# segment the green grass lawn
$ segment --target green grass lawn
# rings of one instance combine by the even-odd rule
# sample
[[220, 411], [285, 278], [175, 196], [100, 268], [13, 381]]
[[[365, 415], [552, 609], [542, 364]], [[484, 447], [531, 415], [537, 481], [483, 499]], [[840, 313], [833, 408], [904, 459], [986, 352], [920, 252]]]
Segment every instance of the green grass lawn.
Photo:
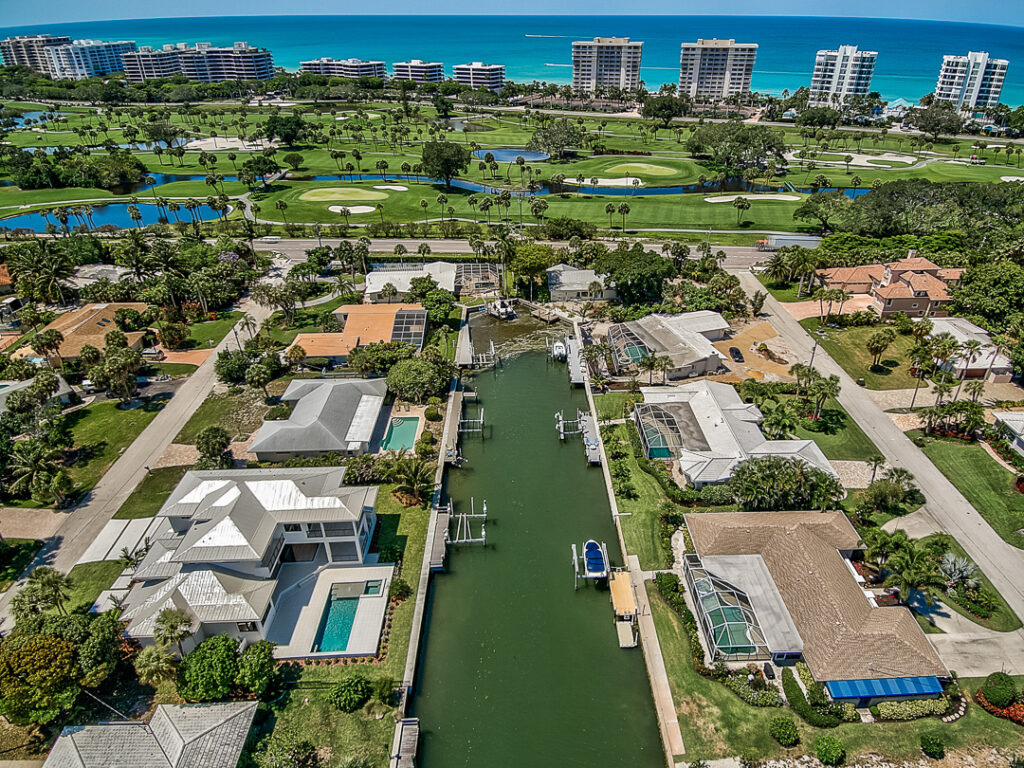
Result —
[[0, 593], [5, 592], [20, 576], [42, 545], [41, 541], [33, 539], [24, 539], [8, 538], [0, 547]]
[[878, 453], [877, 448], [838, 402], [829, 399], [824, 406], [818, 424], [822, 427], [821, 431], [806, 429], [802, 424], [798, 424], [794, 433], [796, 438], [813, 440], [819, 447], [828, 459], [839, 461], [864, 461], [867, 457]]
[[1014, 486], [1014, 475], [995, 461], [978, 445], [955, 443], [951, 441], [928, 439], [921, 449], [938, 468], [959, 490], [997, 533], [1006, 541], [1015, 547], [1024, 548], [1024, 536], [1016, 532], [1024, 528], [1024, 494], [1019, 493]]
[[114, 515], [114, 519], [130, 519], [151, 517], [155, 515], [186, 472], [191, 467], [185, 466], [175, 466], [153, 469], [148, 474], [125, 501]]
[[[914, 336], [897, 334], [895, 340], [881, 357], [880, 365], [872, 366], [873, 356], [867, 351], [866, 344], [868, 338], [877, 331], [879, 327], [860, 327], [841, 329], [824, 327], [822, 335], [818, 335], [818, 318], [814, 317], [799, 322], [815, 338], [819, 340], [822, 348], [854, 379], [864, 378], [866, 388], [876, 390], [913, 388], [917, 382], [911, 374], [907, 356], [914, 343]], [[920, 396], [927, 402], [927, 382], [923, 382]]]
[[196, 365], [181, 363], [172, 363], [150, 362], [147, 365], [147, 375], [154, 376], [164, 374], [176, 378], [191, 375], [197, 369]]
[[299, 333], [317, 333], [322, 332], [322, 325], [325, 318], [331, 314], [343, 304], [345, 297], [338, 296], [325, 303], [296, 309], [294, 324], [282, 328], [283, 318], [282, 312], [275, 312], [266, 321], [264, 327], [268, 329], [271, 336], [281, 344], [286, 346], [290, 344]]
[[617, 425], [613, 432], [613, 439], [618, 438], [629, 451], [625, 459], [630, 469], [632, 482], [638, 495], [635, 499], [615, 496], [621, 515], [619, 519], [628, 553], [637, 555], [643, 569], [663, 568], [669, 554], [664, 549], [660, 535], [660, 507], [667, 499], [656, 479], [639, 468], [630, 448], [628, 432], [629, 425]]
[[175, 438], [174, 443], [194, 444], [198, 433], [204, 428], [211, 425], [218, 425], [224, 427], [234, 439], [244, 439], [258, 429], [269, 406], [264, 403], [262, 393], [247, 388], [223, 394], [211, 394], [199, 407]]
[[789, 283], [776, 283], [769, 281], [767, 277], [762, 273], [758, 273], [757, 278], [769, 293], [777, 300], [781, 302], [792, 302], [810, 300], [808, 287], [805, 283], [801, 296], [797, 298], [797, 291], [799, 287], [799, 282]]
[[[785, 753], [767, 732], [770, 721], [781, 714], [792, 717], [797, 724], [802, 741], [788, 756], [812, 752], [815, 739], [826, 733], [836, 736], [845, 744], [849, 759], [874, 751], [891, 760], [916, 759], [920, 756], [920, 738], [923, 733], [941, 735], [948, 749], [987, 747], [1019, 749], [1024, 743], [1024, 731], [1012, 722], [994, 717], [977, 706], [969, 706], [967, 715], [952, 724], [943, 724], [936, 717], [904, 722], [848, 723], [833, 729], [819, 729], [809, 726], [787, 708], [758, 708], [747, 705], [723, 686], [700, 676], [693, 670], [688, 639], [681, 621], [649, 582], [648, 594], [686, 750], [685, 761], [710, 760], [743, 754], [762, 759]], [[981, 679], [960, 679], [961, 685], [971, 694], [983, 683]]]
[[68, 471], [75, 484], [76, 492], [88, 491], [92, 488], [156, 415], [163, 405], [164, 400], [143, 400], [143, 407], [126, 410], [119, 408], [118, 403], [110, 401], [98, 402], [72, 412], [68, 416], [74, 446], [80, 455]]
[[120, 575], [124, 568], [122, 564], [116, 561], [100, 561], [79, 564], [73, 567], [69, 573], [72, 583], [67, 606], [69, 612], [76, 610], [88, 609], [95, 601], [101, 592], [110, 588], [113, 583]]
[[602, 421], [624, 418], [628, 416], [628, 411], [633, 404], [642, 400], [642, 395], [626, 392], [609, 392], [607, 393], [593, 396], [598, 419]]
[[195, 323], [189, 326], [189, 339], [187, 346], [193, 349], [207, 349], [216, 346], [240, 319], [244, 313], [240, 311], [220, 312], [217, 319]]
[[[989, 618], [985, 619], [975, 616], [960, 606], [953, 600], [944, 597], [940, 598], [941, 604], [967, 618], [983, 627], [996, 631], [1005, 632], [1014, 631], [1021, 628], [1022, 624], [1020, 620], [985, 574], [979, 570], [979, 580], [982, 588], [986, 590], [994, 596], [997, 608]], [[960, 556], [968, 557], [962, 546], [953, 538], [949, 550]], [[927, 541], [934, 538], [934, 535], [921, 539]]]
[[[352, 754], [365, 755], [377, 766], [387, 765], [395, 722], [389, 715], [377, 720], [364, 709], [351, 714], [343, 713], [327, 701], [328, 684], [337, 682], [354, 673], [361, 673], [373, 680], [388, 676], [400, 685], [409, 649], [409, 641], [415, 597], [402, 601], [395, 610], [388, 653], [384, 662], [378, 665], [354, 664], [343, 666], [304, 667], [295, 686], [280, 700], [268, 705], [277, 725], [296, 729], [326, 753], [325, 766], [339, 766], [345, 757]], [[422, 508], [405, 509], [392, 498], [393, 486], [384, 485], [378, 495], [377, 512], [381, 527], [380, 543], [405, 542], [402, 576], [415, 593], [418, 588], [420, 569], [424, 554], [429, 511]]]

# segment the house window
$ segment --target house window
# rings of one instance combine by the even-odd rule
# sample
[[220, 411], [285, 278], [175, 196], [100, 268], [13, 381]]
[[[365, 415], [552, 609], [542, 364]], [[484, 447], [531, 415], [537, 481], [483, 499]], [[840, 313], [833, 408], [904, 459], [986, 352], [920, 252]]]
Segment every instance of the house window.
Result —
[[911, 305], [913, 309], [917, 309], [919, 305], [918, 303], [915, 303]]
[[351, 537], [355, 535], [354, 523], [350, 522], [323, 523], [325, 535], [331, 537], [338, 537], [340, 536]]
[[323, 535], [322, 527], [320, 523], [308, 523], [307, 526], [307, 538], [321, 538]]
[[301, 532], [302, 529], [301, 524], [295, 523], [285, 524], [283, 527], [285, 532], [293, 533], [294, 532]]
[[359, 556], [354, 542], [349, 541], [345, 542], [330, 542], [331, 559], [336, 562], [350, 562], [359, 560]]
[[250, 633], [258, 631], [258, 627], [256, 622], [248, 621], [250, 622], [240, 622], [236, 624], [237, 631], [241, 633]]
[[886, 302], [886, 306], [891, 306], [892, 304], [892, 299], [887, 299]]

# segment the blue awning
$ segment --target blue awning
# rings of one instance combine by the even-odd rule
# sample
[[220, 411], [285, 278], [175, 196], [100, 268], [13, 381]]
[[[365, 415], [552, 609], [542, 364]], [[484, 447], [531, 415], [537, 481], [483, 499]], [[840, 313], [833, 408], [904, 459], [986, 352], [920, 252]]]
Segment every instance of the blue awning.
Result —
[[935, 695], [942, 692], [942, 687], [937, 677], [910, 677], [902, 678], [869, 679], [830, 681], [825, 683], [830, 695], [835, 699], [850, 699], [903, 696], [918, 696]]

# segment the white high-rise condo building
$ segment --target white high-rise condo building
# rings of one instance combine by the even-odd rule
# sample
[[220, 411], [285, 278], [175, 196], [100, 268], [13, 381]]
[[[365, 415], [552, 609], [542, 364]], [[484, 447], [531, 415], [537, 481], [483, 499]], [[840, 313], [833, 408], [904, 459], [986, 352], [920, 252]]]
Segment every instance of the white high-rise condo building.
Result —
[[592, 92], [599, 88], [620, 88], [626, 90], [638, 89], [640, 82], [640, 73], [643, 42], [617, 37], [602, 38], [598, 37], [590, 41], [577, 41], [572, 43], [573, 85], [575, 89]]
[[275, 76], [271, 51], [251, 47], [245, 42], [235, 42], [232, 47], [215, 47], [208, 43], [198, 43], [190, 49], [185, 43], [164, 46], [158, 50], [146, 46], [135, 52], [123, 54], [124, 70], [129, 81], [137, 83], [153, 79], [171, 77], [180, 73], [191, 81], [208, 83], [237, 80], [267, 80]]
[[338, 59], [327, 57], [301, 62], [300, 71], [318, 74], [326, 76], [354, 79], [367, 77], [372, 78], [386, 78], [385, 62], [364, 60], [356, 58]]
[[833, 50], [821, 50], [817, 51], [810, 87], [809, 103], [813, 105], [826, 105], [845, 102], [849, 97], [857, 95], [862, 96], [868, 94], [878, 52], [858, 50], [857, 46], [842, 45]]
[[49, 64], [45, 52], [47, 48], [71, 43], [70, 37], [44, 34], [31, 36], [13, 36], [0, 41], [0, 55], [5, 66], [25, 66], [42, 73], [49, 74], [48, 68]]
[[679, 89], [680, 94], [687, 94], [692, 97], [699, 96], [714, 98], [723, 98], [735, 94], [749, 91], [756, 54], [758, 47], [757, 43], [738, 43], [733, 39], [721, 40], [714, 38], [709, 40], [699, 39], [694, 43], [683, 43], [681, 47]]
[[477, 61], [466, 64], [456, 65], [454, 69], [454, 79], [459, 83], [475, 89], [483, 88], [495, 91], [502, 90], [505, 80], [505, 65], [493, 64], [487, 64]]
[[135, 41], [112, 41], [76, 40], [68, 44], [45, 47], [44, 52], [51, 77], [77, 80], [97, 76], [101, 76], [123, 71], [123, 54], [135, 51], [137, 47]]
[[393, 67], [393, 79], [412, 81], [418, 84], [429, 83], [439, 83], [445, 81], [443, 63], [439, 62], [425, 62], [419, 59], [414, 59], [404, 62], [394, 62]]
[[965, 55], [948, 55], [944, 56], [935, 91], [935, 99], [952, 102], [958, 110], [968, 110], [983, 109], [996, 105], [999, 101], [1009, 62], [1004, 59], [990, 58], [987, 52], [972, 52]]

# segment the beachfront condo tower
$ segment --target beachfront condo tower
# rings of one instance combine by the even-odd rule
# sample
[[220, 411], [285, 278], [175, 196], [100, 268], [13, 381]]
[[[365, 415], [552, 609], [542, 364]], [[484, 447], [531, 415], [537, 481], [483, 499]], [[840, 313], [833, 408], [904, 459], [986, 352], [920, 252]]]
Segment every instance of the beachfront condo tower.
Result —
[[642, 48], [643, 42], [632, 41], [628, 38], [598, 38], [588, 41], [577, 41], [572, 43], [573, 88], [591, 93], [598, 88], [620, 88], [626, 90], [636, 90], [639, 86]]
[[755, 59], [758, 47], [757, 43], [738, 43], [733, 39], [721, 40], [714, 38], [709, 40], [699, 39], [694, 43], [683, 43], [681, 47], [679, 93], [695, 97], [699, 96], [714, 99], [720, 99], [735, 94], [749, 91]]
[[49, 46], [44, 49], [49, 74], [56, 79], [68, 79], [77, 80], [123, 72], [123, 54], [134, 52], [137, 48], [135, 41], [112, 41], [76, 40], [67, 44], [55, 46]]
[[378, 61], [362, 60], [357, 58], [339, 59], [323, 57], [318, 59], [301, 62], [300, 71], [318, 74], [330, 77], [337, 77], [350, 79], [367, 78], [386, 78], [385, 61]]
[[166, 45], [160, 50], [145, 45], [139, 51], [124, 54], [124, 71], [129, 82], [136, 83], [183, 74], [190, 81], [207, 83], [242, 80], [269, 80], [275, 75], [271, 51], [251, 47], [245, 42], [235, 42], [232, 47], [216, 47], [202, 41], [191, 48], [185, 43]]
[[935, 91], [935, 99], [952, 102], [958, 110], [984, 109], [996, 105], [999, 101], [1003, 84], [1009, 64], [1008, 60], [991, 58], [987, 52], [972, 52], [965, 55], [948, 55], [944, 56]]
[[47, 48], [71, 43], [70, 37], [44, 34], [29, 36], [13, 36], [0, 41], [0, 53], [4, 66], [26, 66], [40, 73], [49, 74], [48, 61], [45, 52]]
[[444, 81], [444, 65], [440, 62], [425, 62], [419, 59], [414, 59], [404, 62], [394, 62], [393, 67], [393, 79], [411, 81], [418, 84], [431, 83], [440, 83]]
[[505, 80], [505, 66], [498, 64], [487, 64], [477, 61], [466, 64], [462, 64], [454, 66], [454, 79], [460, 84], [476, 89], [486, 89], [494, 91], [498, 91], [503, 88]]
[[869, 93], [871, 81], [877, 57], [877, 52], [859, 50], [857, 46], [841, 45], [837, 49], [817, 51], [810, 87], [809, 103], [814, 106], [827, 106], [840, 104], [846, 101], [852, 96], [863, 96]]

